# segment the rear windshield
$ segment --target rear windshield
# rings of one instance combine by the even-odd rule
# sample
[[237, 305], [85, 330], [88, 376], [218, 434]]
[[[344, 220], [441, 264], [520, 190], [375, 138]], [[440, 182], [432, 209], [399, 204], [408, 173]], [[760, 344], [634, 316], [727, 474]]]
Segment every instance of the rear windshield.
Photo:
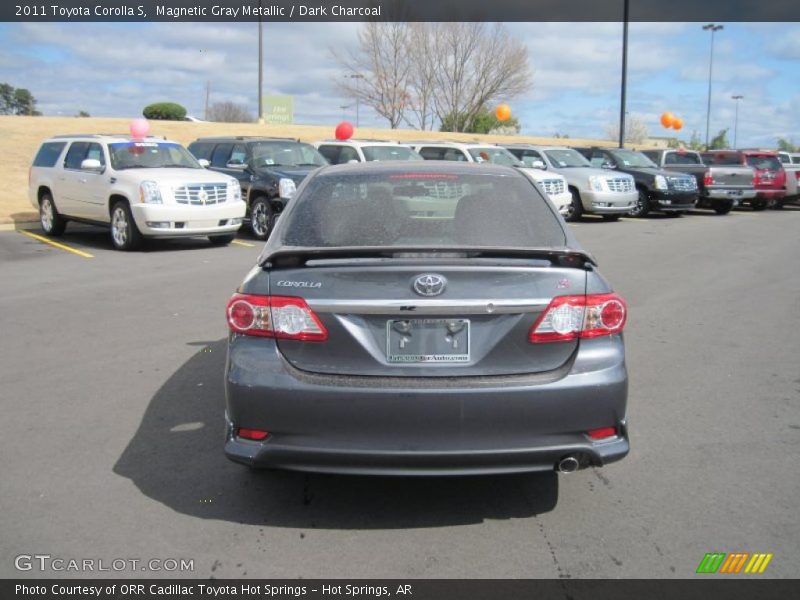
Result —
[[109, 144], [109, 148], [112, 167], [116, 170], [139, 168], [193, 168], [202, 169], [202, 167], [192, 155], [182, 145], [175, 143], [145, 142], [125, 142]]
[[366, 146], [362, 147], [362, 151], [367, 161], [413, 160], [425, 160], [416, 152], [408, 147], [399, 145], [397, 146], [384, 145], [382, 146]]
[[283, 231], [282, 244], [288, 246], [325, 247], [342, 247], [359, 246], [440, 248], [445, 247], [542, 247], [565, 246], [565, 234], [555, 214], [528, 178], [520, 174], [429, 172], [389, 172], [351, 174], [324, 174], [314, 177], [298, 198]]
[[703, 160], [706, 165], [721, 165], [725, 166], [742, 165], [742, 158], [738, 153], [732, 152], [726, 153], [711, 153], [702, 155]]
[[681, 152], [678, 151], [674, 152], [670, 152], [665, 155], [664, 162], [667, 165], [702, 165], [703, 163], [699, 155], [694, 152]]
[[47, 142], [42, 145], [33, 161], [33, 166], [38, 167], [54, 167], [67, 142]]
[[759, 170], [780, 170], [782, 167], [781, 163], [777, 157], [773, 155], [751, 155], [746, 157], [747, 163], [749, 166]]

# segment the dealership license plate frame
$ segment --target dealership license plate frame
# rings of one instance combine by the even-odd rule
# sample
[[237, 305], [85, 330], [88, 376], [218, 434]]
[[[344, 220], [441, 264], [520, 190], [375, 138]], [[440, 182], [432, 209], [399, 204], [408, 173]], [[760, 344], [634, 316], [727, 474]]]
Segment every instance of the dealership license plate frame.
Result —
[[[398, 365], [438, 365], [461, 364], [470, 362], [471, 342], [471, 323], [469, 319], [457, 318], [415, 318], [413, 319], [388, 319], [386, 325], [386, 352], [387, 362]], [[401, 348], [401, 340], [404, 336], [409, 349]], [[405, 333], [400, 330], [405, 328], [406, 323], [409, 329]], [[394, 324], [401, 324], [397, 328]], [[457, 331], [453, 332], [454, 327]]]

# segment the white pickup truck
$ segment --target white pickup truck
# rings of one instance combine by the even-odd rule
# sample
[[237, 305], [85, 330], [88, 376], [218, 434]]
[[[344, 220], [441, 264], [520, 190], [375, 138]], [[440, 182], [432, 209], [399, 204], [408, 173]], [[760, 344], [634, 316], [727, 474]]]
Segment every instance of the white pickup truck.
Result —
[[800, 197], [800, 153], [792, 153], [780, 151], [776, 153], [786, 173], [786, 193], [785, 200], [788, 202], [796, 202]]
[[140, 246], [145, 237], [172, 237], [205, 236], [214, 244], [230, 244], [241, 224], [246, 210], [238, 181], [230, 176], [207, 170], [179, 143], [151, 137], [136, 141], [124, 136], [90, 134], [52, 137], [43, 143], [34, 159], [29, 175], [29, 200], [39, 212], [42, 229], [50, 236], [62, 235], [69, 220], [110, 227], [112, 244], [118, 250], [132, 250]]

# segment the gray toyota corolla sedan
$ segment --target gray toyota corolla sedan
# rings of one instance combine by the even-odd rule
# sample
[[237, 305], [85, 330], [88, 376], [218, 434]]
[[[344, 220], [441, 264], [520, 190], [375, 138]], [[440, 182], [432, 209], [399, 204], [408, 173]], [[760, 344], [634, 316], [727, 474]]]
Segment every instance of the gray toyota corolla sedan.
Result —
[[555, 470], [567, 472], [620, 460], [629, 450], [626, 422], [627, 379], [622, 331], [627, 307], [597, 270], [593, 258], [579, 246], [554, 208], [524, 174], [507, 167], [430, 161], [423, 163], [378, 163], [324, 167], [309, 175], [281, 217], [260, 258], [226, 306], [230, 336], [225, 377], [227, 401], [225, 453], [230, 459], [247, 465], [335, 473], [414, 475], [453, 475]]

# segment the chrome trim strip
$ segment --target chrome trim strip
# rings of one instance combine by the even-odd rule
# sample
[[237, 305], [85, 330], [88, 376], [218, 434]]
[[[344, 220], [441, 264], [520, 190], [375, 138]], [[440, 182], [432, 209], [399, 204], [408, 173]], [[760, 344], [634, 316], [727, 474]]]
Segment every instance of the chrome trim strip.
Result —
[[419, 315], [433, 315], [500, 314], [538, 312], [544, 309], [549, 303], [550, 299], [517, 299], [491, 300], [487, 299], [467, 300], [429, 299], [387, 300], [331, 300], [306, 298], [307, 303], [314, 312], [325, 313], [354, 314]]

